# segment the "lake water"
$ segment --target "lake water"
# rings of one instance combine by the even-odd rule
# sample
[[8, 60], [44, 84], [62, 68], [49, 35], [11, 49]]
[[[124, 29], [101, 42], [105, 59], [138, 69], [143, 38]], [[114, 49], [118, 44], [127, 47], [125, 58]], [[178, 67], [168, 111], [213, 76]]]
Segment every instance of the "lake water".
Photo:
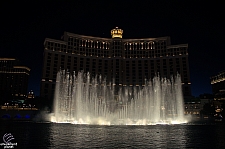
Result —
[[[2, 136], [7, 133], [11, 133], [14, 138], [11, 142], [13, 143], [17, 143], [17, 146], [12, 146], [15, 148], [30, 149], [37, 148], [55, 148], [62, 149], [85, 148], [138, 148], [136, 149], [145, 148], [221, 148], [219, 149], [225, 148], [225, 124], [223, 123], [204, 124], [204, 123], [180, 125], [163, 125], [141, 126], [108, 126], [86, 125], [61, 124], [57, 123], [44, 123], [24, 122], [20, 122], [0, 121], [0, 144], [3, 143]], [[2, 144], [0, 148], [5, 148]]]

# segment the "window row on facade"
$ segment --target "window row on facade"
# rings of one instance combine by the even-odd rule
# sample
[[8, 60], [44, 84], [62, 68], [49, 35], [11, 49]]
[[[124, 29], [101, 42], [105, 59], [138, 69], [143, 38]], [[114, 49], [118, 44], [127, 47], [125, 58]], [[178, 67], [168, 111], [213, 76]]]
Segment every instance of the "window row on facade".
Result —
[[86, 56], [101, 57], [112, 58], [112, 57], [131, 58], [148, 58], [165, 57], [181, 55], [186, 55], [188, 54], [186, 48], [177, 48], [167, 49], [149, 50], [122, 50], [118, 48], [118, 49], [113, 48], [112, 50], [105, 50], [107, 49], [102, 50], [90, 48], [80, 48], [76, 47], [73, 49], [62, 49], [46, 48], [49, 50], [58, 52], [68, 53], [76, 55]]
[[[55, 80], [58, 69], [65, 69], [71, 71], [77, 71], [77, 72], [82, 70], [86, 72], [89, 72], [95, 75], [101, 74], [107, 76], [111, 76], [112, 72], [115, 76], [120, 76], [119, 73], [124, 75], [127, 78], [131, 76], [138, 76], [138, 72], [141, 72], [141, 79], [147, 78], [147, 79], [151, 78], [157, 74], [155, 73], [159, 73], [163, 77], [168, 77], [173, 74], [179, 73], [179, 74], [183, 75], [183, 82], [189, 82], [188, 78], [187, 73], [188, 72], [187, 57], [179, 57], [171, 59], [161, 59], [135, 60], [113, 59], [96, 59], [84, 57], [75, 57], [71, 56], [48, 53], [46, 56], [47, 61], [46, 66], [45, 78], [51, 78]], [[129, 79], [132, 80], [134, 79]]]
[[[73, 47], [84, 47], [88, 48], [105, 49], [110, 49], [110, 46], [120, 46], [125, 45], [123, 46], [127, 48], [125, 49], [135, 49], [133, 50], [142, 49], [150, 49], [165, 48], [167, 44], [166, 41], [166, 40], [157, 41], [151, 40], [140, 40], [135, 42], [131, 42], [124, 40], [125, 41], [117, 40], [113, 40], [115, 41], [109, 40], [91, 40], [87, 38], [88, 39], [83, 38], [71, 37], [72, 36], [68, 37], [68, 46]], [[54, 45], [49, 43], [49, 46]]]

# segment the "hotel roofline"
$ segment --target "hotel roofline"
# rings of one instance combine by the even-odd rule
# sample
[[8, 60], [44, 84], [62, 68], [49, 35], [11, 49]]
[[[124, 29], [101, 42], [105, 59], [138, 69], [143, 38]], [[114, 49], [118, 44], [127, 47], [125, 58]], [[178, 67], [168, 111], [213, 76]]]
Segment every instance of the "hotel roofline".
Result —
[[17, 60], [14, 58], [0, 58], [0, 60]]
[[[163, 37], [151, 38], [145, 38], [135, 39], [131, 39], [115, 38], [105, 38], [90, 36], [81, 35], [68, 32], [64, 32], [64, 35], [66, 35], [79, 38], [86, 38], [96, 40], [103, 40], [108, 41], [117, 40], [121, 40], [125, 42], [129, 42], [142, 41], [147, 41], [145, 40], [152, 41], [156, 41], [165, 40], [169, 41], [167, 46], [168, 49], [173, 48], [184, 47], [188, 47], [188, 44], [184, 44], [172, 45], [170, 43], [170, 37], [168, 36]], [[49, 38], [45, 38], [44, 45], [46, 42], [47, 41], [54, 42], [67, 45], [67, 42], [62, 40], [58, 40]]]
[[99, 37], [89, 36], [76, 34], [68, 32], [64, 32], [64, 36], [66, 34], [70, 36], [77, 37], [90, 38], [102, 40], [107, 40], [118, 39], [126, 41], [133, 41], [138, 40], [136, 41], [143, 40], [166, 40], [170, 38], [169, 36], [162, 37], [152, 38], [141, 38], [137, 39], [136, 38], [134, 39], [117, 38], [105, 38]]
[[13, 68], [25, 69], [29, 71], [31, 70], [31, 69], [25, 66], [13, 66]]
[[[29, 71], [31, 70], [29, 67], [21, 65], [16, 65], [11, 68], [16, 69], [23, 69]], [[14, 58], [0, 58], [0, 61], [15, 61], [18, 59]], [[7, 72], [12, 72], [10, 71], [1, 71], [1, 73], [4, 72], [4, 73]]]
[[67, 42], [60, 40], [53, 39], [49, 38], [45, 38], [44, 45], [46, 41], [54, 42], [63, 44], [67, 45]]
[[[117, 40], [121, 40], [125, 42], [133, 42], [137, 41], [141, 42], [139, 41], [144, 41], [148, 40], [149, 41], [155, 41], [166, 40], [168, 41], [167, 44], [170, 45], [170, 37], [168, 36], [163, 37], [151, 38], [141, 38], [137, 39], [137, 38], [132, 39], [116, 38], [105, 38], [99, 37], [89, 36], [76, 34], [68, 32], [64, 32], [64, 34], [62, 38], [62, 39], [66, 36], [65, 35], [74, 37], [79, 38], [87, 38], [91, 40], [101, 40], [110, 41]], [[44, 45], [46, 41], [54, 42], [62, 44], [67, 44], [67, 42], [66, 41], [53, 39], [51, 38], [45, 38]]]

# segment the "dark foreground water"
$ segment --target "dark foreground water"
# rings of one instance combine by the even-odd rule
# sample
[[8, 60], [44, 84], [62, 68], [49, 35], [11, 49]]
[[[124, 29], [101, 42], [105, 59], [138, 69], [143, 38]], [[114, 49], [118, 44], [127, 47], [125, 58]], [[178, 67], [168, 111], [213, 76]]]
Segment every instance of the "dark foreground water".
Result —
[[[222, 149], [225, 148], [225, 123], [205, 124], [172, 125], [139, 126], [105, 126], [83, 125], [62, 124], [50, 123], [17, 122], [1, 121], [0, 124], [0, 144], [3, 143], [2, 136], [7, 133], [11, 133], [15, 139], [10, 142], [18, 144], [13, 146], [15, 148], [29, 149], [38, 148], [56, 148], [60, 149], [77, 148], [138, 148], [136, 149], [145, 148], [218, 148]], [[4, 145], [0, 145], [0, 148], [4, 148]]]

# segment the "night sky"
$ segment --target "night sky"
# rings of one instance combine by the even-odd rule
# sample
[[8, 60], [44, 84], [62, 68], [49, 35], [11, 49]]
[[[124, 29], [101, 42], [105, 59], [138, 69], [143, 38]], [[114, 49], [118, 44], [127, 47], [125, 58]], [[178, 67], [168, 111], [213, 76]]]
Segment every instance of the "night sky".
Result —
[[225, 32], [224, 28], [225, 26], [225, 9], [223, 3], [200, 1], [203, 3], [195, 3], [195, 1], [170, 3], [169, 1], [134, 1], [128, 0], [112, 1], [102, 1], [98, 0], [94, 1], [55, 1], [32, 2], [0, 2], [0, 57], [8, 57], [17, 58], [26, 66], [30, 67], [31, 71], [29, 83], [29, 90], [34, 90], [35, 94], [39, 96], [43, 60], [44, 42], [45, 38], [51, 38], [59, 40], [65, 31], [77, 34], [90, 36], [111, 38], [110, 30], [117, 26], [124, 30], [123, 38], [152, 38], [170, 36], [172, 44], [184, 44], [188, 43], [189, 59], [192, 88], [192, 94], [195, 96], [205, 93], [211, 93], [210, 77], [225, 69], [225, 40], [224, 36]]

